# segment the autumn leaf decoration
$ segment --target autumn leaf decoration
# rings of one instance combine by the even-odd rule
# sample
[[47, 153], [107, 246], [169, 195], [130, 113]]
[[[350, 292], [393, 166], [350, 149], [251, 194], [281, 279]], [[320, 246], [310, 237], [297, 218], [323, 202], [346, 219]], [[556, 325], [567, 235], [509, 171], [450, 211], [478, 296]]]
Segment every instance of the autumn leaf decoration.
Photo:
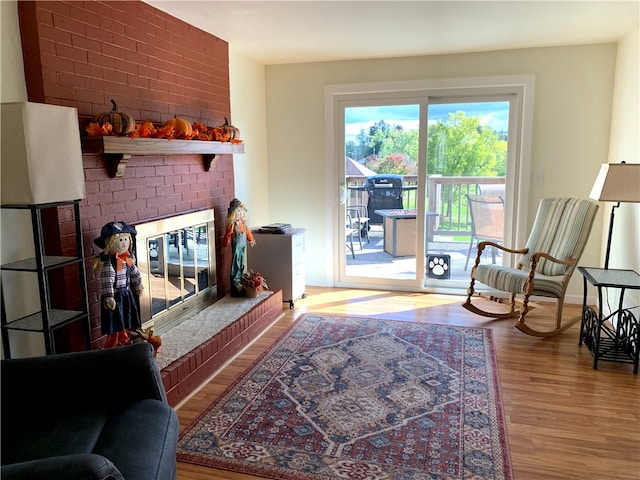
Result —
[[263, 276], [259, 273], [250, 270], [249, 272], [243, 274], [240, 280], [240, 284], [245, 287], [251, 287], [255, 288], [268, 289], [268, 286]]
[[[198, 122], [194, 122], [192, 131], [189, 135], [185, 135], [184, 132], [177, 132], [174, 127], [169, 125], [156, 127], [152, 122], [148, 121], [136, 123], [135, 130], [126, 136], [133, 138], [152, 138], [171, 139], [188, 140], [211, 141], [228, 142], [236, 144], [244, 143], [242, 139], [236, 138], [230, 138], [229, 134], [219, 127], [210, 127]], [[90, 122], [86, 128], [86, 131], [89, 136], [117, 136], [113, 131], [112, 125], [106, 122], [101, 126], [95, 122]]]
[[111, 123], [105, 122], [102, 126], [95, 122], [91, 122], [86, 129], [87, 133], [91, 136], [107, 136], [112, 135], [113, 129]]

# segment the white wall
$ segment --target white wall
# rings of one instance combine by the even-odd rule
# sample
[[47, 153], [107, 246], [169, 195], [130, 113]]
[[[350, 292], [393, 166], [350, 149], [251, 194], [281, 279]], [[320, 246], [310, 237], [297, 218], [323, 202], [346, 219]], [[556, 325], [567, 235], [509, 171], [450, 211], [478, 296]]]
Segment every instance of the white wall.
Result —
[[[25, 81], [16, 2], [0, 1], [0, 102], [19, 102], [27, 100], [26, 85]], [[13, 210], [1, 210], [0, 215], [0, 260], [1, 264], [32, 257], [34, 250], [29, 212]], [[11, 302], [5, 302], [8, 318], [15, 319], [39, 311], [38, 284], [34, 275], [10, 273], [6, 276], [3, 285], [5, 298], [11, 298]], [[42, 334], [10, 331], [12, 358], [45, 354]], [[0, 171], [4, 162], [10, 161], [10, 159], [0, 159]], [[28, 296], [24, 292], [31, 292]], [[13, 241], [16, 237], [19, 241]]]
[[[640, 32], [638, 28], [620, 41], [618, 46], [612, 110], [611, 135], [608, 163], [619, 163], [624, 160], [628, 163], [640, 163]], [[624, 203], [616, 210], [610, 262], [610, 268], [630, 268], [640, 273], [640, 204]], [[612, 204], [603, 204], [604, 212], [602, 230], [602, 242], [605, 247], [609, 216]], [[625, 293], [625, 304], [628, 306], [640, 304], [640, 290]], [[617, 298], [611, 298], [612, 306], [617, 304]], [[603, 266], [604, 256], [599, 264]]]
[[12, 102], [27, 101], [27, 96], [20, 36], [17, 9], [17, 2], [13, 1], [0, 1], [0, 33], [1, 37], [0, 48], [0, 72], [1, 76], [0, 89], [0, 100], [3, 102]]
[[270, 216], [268, 180], [269, 176], [267, 156], [267, 141], [265, 91], [265, 67], [240, 55], [235, 54], [230, 46], [229, 58], [229, 67], [232, 121], [240, 130], [241, 138], [245, 140], [245, 155], [234, 155], [235, 195], [240, 199], [248, 206], [248, 218], [250, 225], [257, 226], [275, 222]]
[[[616, 53], [615, 43], [583, 46], [543, 48], [422, 57], [267, 66], [266, 73], [270, 209], [271, 215], [307, 228], [307, 285], [332, 285], [332, 255], [331, 227], [323, 213], [332, 207], [336, 199], [328, 198], [324, 182], [326, 171], [324, 145], [324, 86], [334, 84], [531, 74], [535, 76], [536, 87], [532, 149], [532, 171], [544, 173], [543, 185], [531, 185], [528, 212], [529, 223], [533, 220], [539, 199], [551, 196], [573, 196], [587, 198], [600, 165], [608, 161]], [[601, 222], [597, 219], [597, 225], [580, 263], [584, 265], [600, 265], [601, 237], [599, 229]], [[582, 280], [575, 275], [569, 290], [570, 299], [581, 302]]]

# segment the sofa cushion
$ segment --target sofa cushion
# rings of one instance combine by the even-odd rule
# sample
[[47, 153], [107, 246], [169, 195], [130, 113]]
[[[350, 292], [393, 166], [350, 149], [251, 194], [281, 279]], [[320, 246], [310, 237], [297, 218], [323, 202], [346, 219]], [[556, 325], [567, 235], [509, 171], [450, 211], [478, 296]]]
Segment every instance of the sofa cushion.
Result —
[[29, 480], [40, 479], [89, 480], [124, 480], [123, 476], [109, 460], [99, 455], [91, 454], [77, 454], [60, 456], [1, 466], [1, 476], [3, 480]]
[[2, 460], [3, 465], [71, 454], [92, 453], [107, 420], [108, 416], [107, 412], [96, 409], [91, 411], [77, 412], [63, 416], [58, 416], [53, 410], [46, 419], [27, 416], [23, 417], [21, 429], [14, 428], [10, 436], [3, 428]]
[[168, 479], [175, 478], [176, 472], [176, 449], [179, 430], [179, 423], [175, 411], [166, 403], [153, 399], [143, 399], [128, 405], [124, 411], [110, 416], [94, 448], [94, 452], [110, 459], [126, 479], [144, 480], [149, 479]]

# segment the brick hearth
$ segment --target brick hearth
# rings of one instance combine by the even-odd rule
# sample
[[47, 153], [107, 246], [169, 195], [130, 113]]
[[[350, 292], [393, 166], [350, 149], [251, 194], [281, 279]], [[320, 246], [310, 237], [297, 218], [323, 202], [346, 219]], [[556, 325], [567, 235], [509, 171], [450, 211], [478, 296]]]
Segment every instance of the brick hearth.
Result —
[[162, 377], [170, 405], [175, 406], [191, 394], [208, 378], [227, 361], [251, 342], [266, 328], [282, 314], [282, 291], [278, 290], [261, 302], [257, 304], [235, 321], [217, 333], [187, 354], [181, 357], [161, 370]]

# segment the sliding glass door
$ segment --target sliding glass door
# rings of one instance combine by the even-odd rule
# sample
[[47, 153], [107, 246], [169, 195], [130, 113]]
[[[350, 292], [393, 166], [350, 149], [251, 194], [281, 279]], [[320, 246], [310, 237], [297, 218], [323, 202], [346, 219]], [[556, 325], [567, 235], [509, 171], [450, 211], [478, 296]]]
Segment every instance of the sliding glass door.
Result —
[[[450, 90], [403, 91], [345, 95], [334, 102], [334, 122], [337, 159], [338, 182], [341, 188], [335, 243], [338, 254], [336, 285], [414, 290], [428, 289], [463, 290], [468, 286], [469, 271], [475, 260], [477, 241], [487, 238], [500, 242], [516, 238], [519, 224], [514, 214], [521, 192], [523, 172], [519, 128], [522, 98], [517, 89], [498, 91], [494, 88], [477, 89], [461, 90], [454, 96]], [[511, 260], [496, 252], [488, 252], [491, 261], [508, 264]], [[475, 213], [474, 208], [486, 208], [487, 212]]]
[[415, 103], [406, 104], [355, 106], [345, 107], [345, 174], [344, 183], [347, 189], [345, 207], [345, 243], [347, 250], [345, 257], [345, 276], [406, 285], [415, 285], [417, 268], [416, 263], [416, 194], [417, 190], [419, 121], [420, 105]]
[[[480, 96], [469, 98], [431, 97], [428, 109], [427, 154], [425, 201], [427, 216], [425, 286], [446, 286], [450, 284], [455, 287], [466, 288], [470, 270], [474, 265], [478, 240], [490, 240], [502, 244], [505, 237], [504, 212], [509, 200], [506, 194], [506, 186], [508, 174], [509, 126], [510, 106], [515, 96]], [[502, 263], [501, 250], [490, 251], [492, 262]]]

